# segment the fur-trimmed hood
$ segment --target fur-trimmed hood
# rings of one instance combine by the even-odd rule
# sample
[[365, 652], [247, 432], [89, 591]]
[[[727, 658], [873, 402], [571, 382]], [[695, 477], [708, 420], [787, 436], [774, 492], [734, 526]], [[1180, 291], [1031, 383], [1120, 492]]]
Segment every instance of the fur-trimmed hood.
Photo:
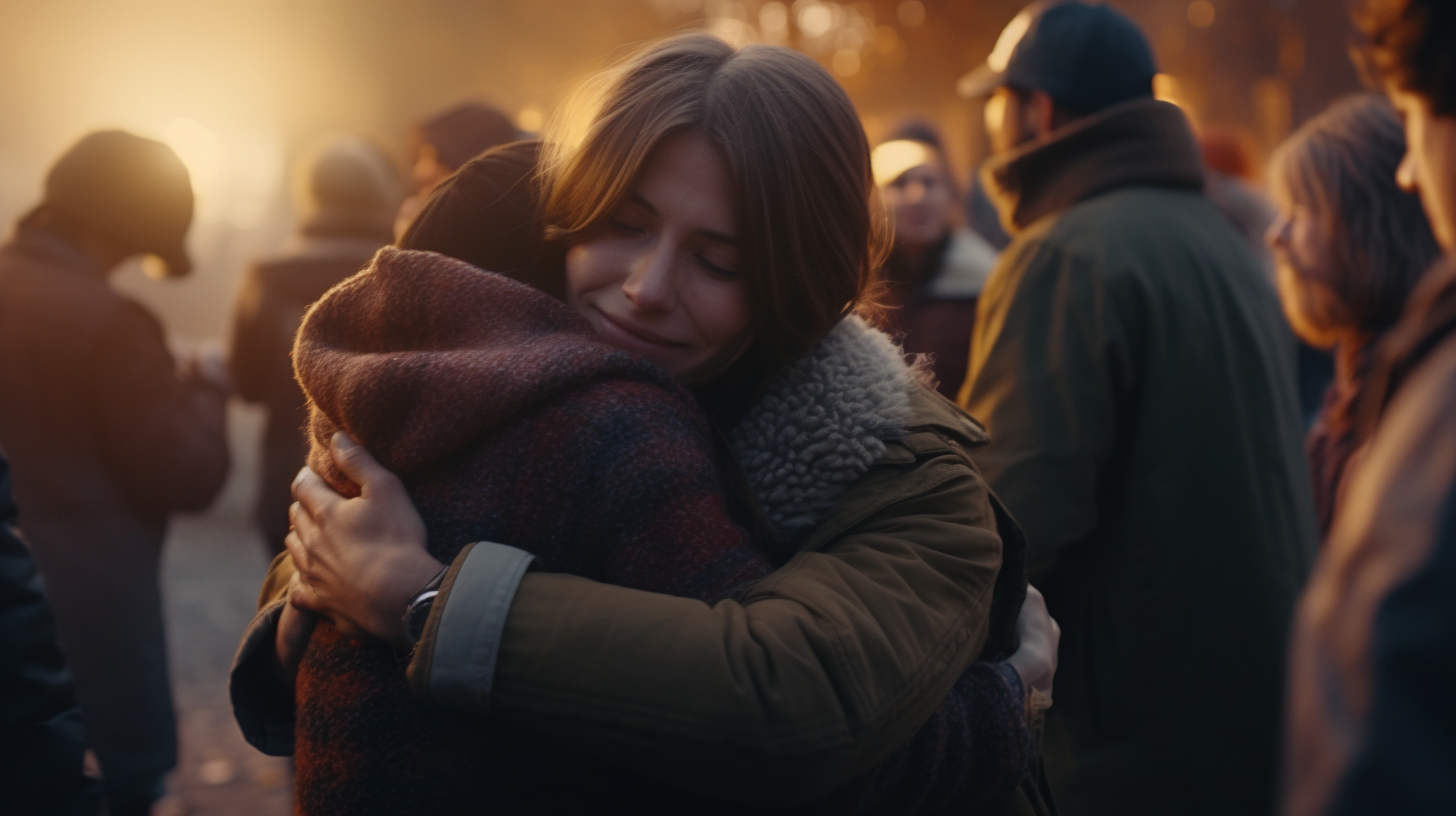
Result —
[[813, 350], [794, 361], [771, 382], [764, 395], [729, 434], [733, 451], [776, 537], [789, 542], [804, 537], [820, 523], [844, 491], [867, 471], [885, 452], [885, 441], [903, 436], [911, 411], [910, 391], [920, 379], [900, 348], [885, 334], [852, 314], [830, 331]]

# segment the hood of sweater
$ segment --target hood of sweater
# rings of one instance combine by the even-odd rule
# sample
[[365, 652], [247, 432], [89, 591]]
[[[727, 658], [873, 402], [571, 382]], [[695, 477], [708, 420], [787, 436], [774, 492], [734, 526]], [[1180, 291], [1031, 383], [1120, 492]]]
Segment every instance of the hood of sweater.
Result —
[[1186, 116], [1173, 104], [1152, 99], [1136, 99], [1073, 122], [1045, 136], [990, 160], [982, 171], [982, 181], [1009, 232], [1016, 233], [1047, 216], [1054, 215], [1086, 199], [1126, 186], [1166, 186], [1202, 189], [1205, 177], [1200, 151]]
[[[653, 364], [600, 341], [587, 323], [561, 302], [527, 285], [436, 253], [383, 248], [365, 270], [335, 287], [311, 309], [300, 328], [294, 352], [296, 375], [309, 399], [337, 426], [354, 436], [389, 469], [405, 477], [438, 464], [532, 407], [603, 379], [633, 378], [675, 389], [682, 387]], [[892, 339], [856, 316], [848, 316], [811, 350], [781, 370], [730, 434], [731, 449], [776, 538], [789, 542], [810, 533], [833, 507], [837, 498], [885, 453], [885, 441], [904, 435], [917, 375]]]
[[677, 384], [656, 366], [599, 340], [588, 324], [563, 303], [521, 283], [438, 253], [382, 248], [364, 270], [333, 288], [307, 313], [297, 336], [294, 354], [296, 376], [310, 400], [338, 427], [357, 439], [388, 468], [405, 477], [448, 459], [495, 429], [542, 402], [605, 379], [624, 378], [653, 381], [674, 389]]

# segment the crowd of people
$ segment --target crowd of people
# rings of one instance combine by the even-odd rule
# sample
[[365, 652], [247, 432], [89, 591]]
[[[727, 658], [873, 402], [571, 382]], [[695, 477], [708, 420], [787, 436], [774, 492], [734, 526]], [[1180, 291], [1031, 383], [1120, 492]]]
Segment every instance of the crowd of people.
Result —
[[1136, 23], [1107, 5], [1059, 0], [1026, 7], [956, 92], [983, 105], [993, 154], [963, 188], [934, 125], [909, 121], [872, 147], [849, 98], [822, 66], [793, 50], [686, 34], [647, 46], [586, 84], [555, 126], [538, 138], [483, 105], [445, 110], [414, 129], [407, 186], [378, 146], [351, 136], [316, 145], [300, 165], [298, 234], [282, 252], [250, 268], [238, 293], [229, 359], [173, 360], [156, 319], [106, 284], [123, 261], [145, 254], [161, 276], [185, 276], [192, 195], [185, 168], [165, 145], [114, 130], [86, 136], [54, 164], [42, 199], [0, 249], [0, 500], [1, 798], [28, 813], [145, 815], [161, 800], [176, 754], [157, 569], [169, 513], [206, 506], [227, 474], [223, 408], [231, 394], [269, 407], [257, 523], [274, 558], [232, 670], [230, 697], [242, 735], [261, 752], [293, 757], [301, 814], [723, 812], [1075, 814], [1456, 813], [1456, 367], [1456, 8], [1443, 0], [1365, 0], [1354, 5], [1355, 57], [1372, 90], [1336, 102], [1273, 151], [1263, 195], [1246, 148], [1153, 96], [1154, 53]]

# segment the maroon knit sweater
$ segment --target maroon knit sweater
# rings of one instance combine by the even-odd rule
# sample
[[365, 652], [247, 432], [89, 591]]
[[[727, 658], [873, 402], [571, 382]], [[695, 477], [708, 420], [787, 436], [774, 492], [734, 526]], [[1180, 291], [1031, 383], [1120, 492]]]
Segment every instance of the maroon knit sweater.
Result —
[[[337, 428], [349, 432], [403, 481], [426, 523], [431, 554], [447, 563], [470, 541], [502, 541], [535, 553], [547, 569], [650, 591], [717, 600], [773, 568], [729, 510], [707, 423], [692, 397], [654, 365], [604, 344], [565, 304], [520, 283], [438, 254], [386, 248], [366, 270], [326, 294], [304, 320], [294, 353], [298, 376], [311, 401], [312, 467], [345, 496], [359, 492], [326, 455], [328, 441]], [[419, 814], [540, 812], [544, 786], [573, 782], [567, 799], [584, 802], [624, 782], [554, 746], [547, 750], [495, 720], [434, 708], [409, 693], [399, 655], [386, 646], [356, 643], [322, 623], [306, 650], [297, 683], [297, 809], [303, 814]]]

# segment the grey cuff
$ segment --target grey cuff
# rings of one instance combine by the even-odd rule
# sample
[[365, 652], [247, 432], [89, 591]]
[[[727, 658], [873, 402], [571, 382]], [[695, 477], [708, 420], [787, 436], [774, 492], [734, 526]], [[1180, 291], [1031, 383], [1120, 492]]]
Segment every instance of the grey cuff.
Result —
[[229, 676], [229, 693], [235, 718], [246, 740], [263, 753], [275, 756], [288, 756], [294, 754], [295, 701], [291, 692], [280, 685], [275, 675], [275, 642], [281, 614], [286, 601], [277, 601], [262, 609], [249, 625], [240, 644]]
[[428, 668], [428, 697], [438, 704], [453, 708], [482, 712], [487, 711], [499, 652], [509, 611], [523, 576], [536, 560], [534, 556], [520, 549], [492, 542], [479, 542], [471, 548], [449, 586], [442, 608], [435, 610], [439, 616]]

